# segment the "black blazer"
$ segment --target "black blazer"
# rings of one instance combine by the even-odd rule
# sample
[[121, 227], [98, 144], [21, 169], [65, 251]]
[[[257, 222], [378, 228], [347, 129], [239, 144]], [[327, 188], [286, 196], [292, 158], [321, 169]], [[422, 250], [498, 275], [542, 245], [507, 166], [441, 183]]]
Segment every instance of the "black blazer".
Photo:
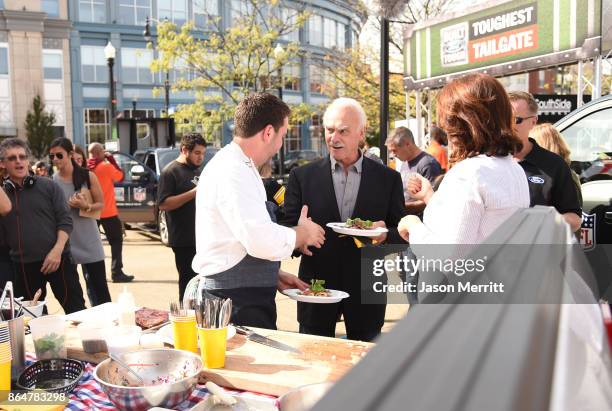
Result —
[[[350, 237], [341, 237], [325, 225], [330, 222], [341, 222], [335, 195], [331, 171], [331, 161], [328, 157], [291, 170], [285, 197], [285, 213], [284, 224], [291, 226], [297, 225], [302, 206], [306, 204], [309, 208], [308, 216], [315, 222], [324, 228], [326, 237], [325, 243], [321, 249], [311, 248], [313, 256], [302, 256], [299, 271], [299, 277], [309, 283], [311, 279], [324, 279], [326, 288], [348, 291], [353, 301], [359, 302], [361, 252]], [[398, 235], [397, 226], [401, 218], [406, 214], [404, 200], [402, 180], [398, 172], [364, 156], [360, 184], [352, 219], [357, 217], [374, 221], [384, 220], [389, 229], [387, 244], [405, 244], [404, 240]], [[310, 322], [309, 314], [305, 316], [304, 310], [298, 309], [298, 322]], [[309, 304], [313, 306], [321, 304]]]

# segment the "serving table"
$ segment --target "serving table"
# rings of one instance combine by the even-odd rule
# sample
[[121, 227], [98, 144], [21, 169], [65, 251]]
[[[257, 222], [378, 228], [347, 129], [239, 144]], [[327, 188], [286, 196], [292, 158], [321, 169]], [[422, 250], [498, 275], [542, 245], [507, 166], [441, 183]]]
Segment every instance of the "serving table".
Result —
[[[262, 396], [274, 402], [277, 397], [297, 387], [309, 384], [337, 381], [366, 354], [374, 344], [348, 340], [315, 336], [282, 331], [252, 328], [255, 332], [298, 349], [300, 354], [284, 351], [251, 341], [242, 335], [236, 335], [228, 341], [225, 367], [221, 369], [206, 369], [201, 372], [198, 386], [189, 399], [180, 405], [177, 409], [188, 409], [205, 399], [208, 393], [203, 384], [207, 381], [211, 381], [230, 390], [239, 391], [241, 395], [251, 395]], [[111, 410], [115, 408], [93, 377], [93, 370], [96, 364], [108, 358], [105, 352], [90, 354], [83, 351], [79, 335], [74, 324], [67, 324], [66, 333], [67, 357], [87, 362], [86, 369], [83, 377], [69, 398], [68, 409], [77, 410]], [[31, 336], [27, 335], [25, 344], [27, 353], [35, 352]], [[28, 361], [34, 360], [33, 354], [28, 354]]]

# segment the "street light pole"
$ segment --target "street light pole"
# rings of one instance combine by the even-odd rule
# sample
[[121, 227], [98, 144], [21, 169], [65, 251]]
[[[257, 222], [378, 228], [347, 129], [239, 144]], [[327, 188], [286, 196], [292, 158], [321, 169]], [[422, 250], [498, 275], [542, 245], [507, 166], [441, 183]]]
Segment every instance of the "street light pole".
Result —
[[116, 100], [115, 91], [114, 72], [113, 68], [116, 55], [116, 50], [109, 40], [104, 50], [105, 56], [106, 57], [109, 69], [110, 96], [110, 109], [111, 131], [111, 140], [116, 138]]
[[389, 114], [389, 19], [383, 16], [381, 24], [381, 59], [380, 74], [381, 78], [380, 95], [380, 116], [379, 120], [380, 126], [380, 134], [379, 141], [380, 157], [386, 165], [387, 161], [387, 151], [385, 143], [387, 138]]
[[[285, 173], [285, 168], [284, 164], [285, 160], [285, 146], [283, 140], [283, 144], [280, 149], [279, 154], [279, 174], [283, 177]], [[281, 101], [283, 100], [283, 84], [282, 67], [279, 63], [277, 71], [277, 74], [279, 82], [278, 89], [278, 96]], [[278, 43], [274, 50], [274, 54], [278, 65], [278, 62], [282, 56], [284, 52], [283, 47]]]

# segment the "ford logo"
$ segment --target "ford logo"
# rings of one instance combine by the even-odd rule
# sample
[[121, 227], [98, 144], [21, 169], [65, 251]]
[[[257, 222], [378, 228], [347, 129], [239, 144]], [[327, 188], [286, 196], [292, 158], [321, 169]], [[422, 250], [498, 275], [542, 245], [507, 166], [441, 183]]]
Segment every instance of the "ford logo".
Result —
[[545, 182], [543, 178], [536, 176], [532, 176], [528, 177], [528, 179], [529, 181], [535, 184], [544, 184], [544, 182]]

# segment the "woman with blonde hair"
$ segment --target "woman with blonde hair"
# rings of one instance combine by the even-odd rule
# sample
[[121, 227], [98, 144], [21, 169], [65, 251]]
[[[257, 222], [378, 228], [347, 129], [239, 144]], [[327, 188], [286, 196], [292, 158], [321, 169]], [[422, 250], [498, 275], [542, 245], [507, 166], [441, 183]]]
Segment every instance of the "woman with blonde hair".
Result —
[[[530, 136], [535, 139], [538, 144], [543, 148], [557, 154], [570, 166], [571, 162], [570, 158], [571, 152], [567, 144], [561, 135], [551, 123], [544, 123], [535, 126], [530, 132]], [[572, 179], [576, 187], [580, 205], [582, 206], [583, 201], [581, 191], [581, 185], [579, 176], [570, 168]]]

